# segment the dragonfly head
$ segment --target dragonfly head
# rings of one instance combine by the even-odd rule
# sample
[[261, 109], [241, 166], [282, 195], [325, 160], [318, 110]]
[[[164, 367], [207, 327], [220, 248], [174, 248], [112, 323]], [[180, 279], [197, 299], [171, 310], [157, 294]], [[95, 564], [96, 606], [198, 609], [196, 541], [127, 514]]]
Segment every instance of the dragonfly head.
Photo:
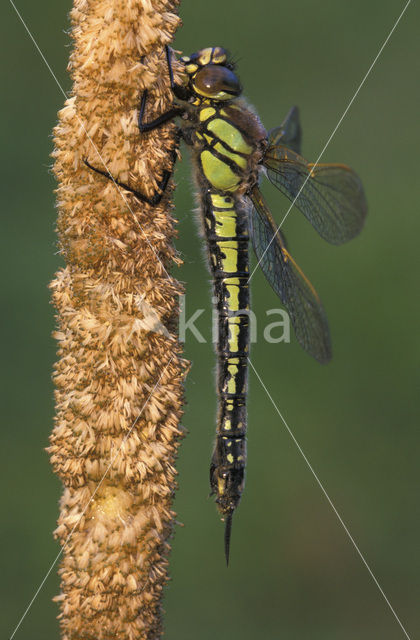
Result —
[[190, 56], [182, 56], [181, 60], [184, 64], [185, 72], [188, 79], [188, 87], [192, 98], [207, 99], [224, 102], [234, 99], [241, 94], [242, 90], [239, 79], [235, 73], [233, 64], [229, 59], [228, 51], [220, 47], [204, 48]]

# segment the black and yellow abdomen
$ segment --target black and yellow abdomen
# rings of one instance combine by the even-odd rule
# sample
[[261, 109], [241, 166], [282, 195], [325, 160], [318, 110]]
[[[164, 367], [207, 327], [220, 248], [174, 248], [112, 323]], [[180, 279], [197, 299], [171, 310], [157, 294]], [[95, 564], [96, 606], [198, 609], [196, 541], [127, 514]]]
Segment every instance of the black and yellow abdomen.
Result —
[[218, 363], [217, 382], [219, 402], [216, 441], [210, 471], [211, 491], [217, 495], [216, 499], [219, 509], [223, 516], [231, 514], [238, 504], [243, 490], [246, 459], [246, 425], [247, 361], [249, 349], [249, 298], [248, 279], [249, 275], [248, 238], [245, 212], [241, 209], [239, 201], [231, 196], [223, 196], [210, 192], [206, 198], [205, 217], [207, 225], [207, 238], [213, 276], [214, 288], [218, 311], [218, 336], [217, 349]]

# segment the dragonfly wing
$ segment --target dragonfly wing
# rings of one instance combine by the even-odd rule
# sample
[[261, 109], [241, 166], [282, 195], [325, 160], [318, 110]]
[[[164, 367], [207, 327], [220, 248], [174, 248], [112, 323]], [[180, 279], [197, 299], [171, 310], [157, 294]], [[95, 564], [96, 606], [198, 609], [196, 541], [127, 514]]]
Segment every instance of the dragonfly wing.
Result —
[[302, 135], [299, 116], [299, 110], [297, 106], [293, 106], [288, 113], [284, 121], [280, 126], [269, 131], [268, 136], [269, 147], [275, 147], [279, 145], [283, 145], [299, 154], [301, 153], [301, 139]]
[[250, 209], [250, 230], [254, 248], [259, 264], [272, 287], [288, 311], [290, 319], [298, 341], [305, 350], [321, 363], [327, 363], [332, 357], [328, 324], [325, 313], [316, 291], [292, 258], [284, 244], [274, 221], [259, 189], [255, 186], [250, 195], [253, 205]]
[[280, 145], [268, 147], [264, 157], [264, 162], [269, 180], [292, 201], [297, 200], [293, 203], [305, 216], [324, 239], [333, 244], [342, 244], [357, 235], [362, 229], [367, 211], [367, 205], [362, 185], [358, 176], [350, 167], [340, 164], [320, 164], [316, 165], [309, 163], [301, 156], [292, 150]]

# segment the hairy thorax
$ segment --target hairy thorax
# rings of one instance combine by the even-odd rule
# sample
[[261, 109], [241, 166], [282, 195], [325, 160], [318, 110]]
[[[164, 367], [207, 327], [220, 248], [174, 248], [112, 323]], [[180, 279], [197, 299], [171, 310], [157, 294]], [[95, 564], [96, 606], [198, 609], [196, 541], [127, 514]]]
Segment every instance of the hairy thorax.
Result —
[[190, 141], [193, 147], [202, 178], [206, 184], [207, 189], [241, 196], [250, 190], [258, 179], [258, 171], [266, 144], [267, 134], [257, 115], [252, 112], [243, 100], [238, 99], [227, 104], [205, 102], [189, 112], [189, 120], [194, 122], [191, 132]]

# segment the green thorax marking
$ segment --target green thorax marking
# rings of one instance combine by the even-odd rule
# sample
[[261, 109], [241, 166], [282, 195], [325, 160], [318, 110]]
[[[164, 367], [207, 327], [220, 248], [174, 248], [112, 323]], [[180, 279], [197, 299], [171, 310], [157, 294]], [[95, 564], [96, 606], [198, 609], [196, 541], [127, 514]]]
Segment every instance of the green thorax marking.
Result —
[[219, 191], [233, 193], [239, 189], [241, 183], [246, 177], [249, 157], [253, 154], [253, 147], [247, 143], [242, 133], [228, 118], [227, 111], [205, 104], [198, 112], [198, 118], [199, 122], [196, 133], [196, 144], [200, 148], [199, 157], [202, 170], [208, 182]]
[[230, 123], [223, 118], [218, 117], [209, 121], [207, 127], [208, 131], [212, 133], [221, 141], [225, 143], [234, 151], [248, 155], [252, 154], [252, 147], [246, 143], [246, 142], [240, 131]]

